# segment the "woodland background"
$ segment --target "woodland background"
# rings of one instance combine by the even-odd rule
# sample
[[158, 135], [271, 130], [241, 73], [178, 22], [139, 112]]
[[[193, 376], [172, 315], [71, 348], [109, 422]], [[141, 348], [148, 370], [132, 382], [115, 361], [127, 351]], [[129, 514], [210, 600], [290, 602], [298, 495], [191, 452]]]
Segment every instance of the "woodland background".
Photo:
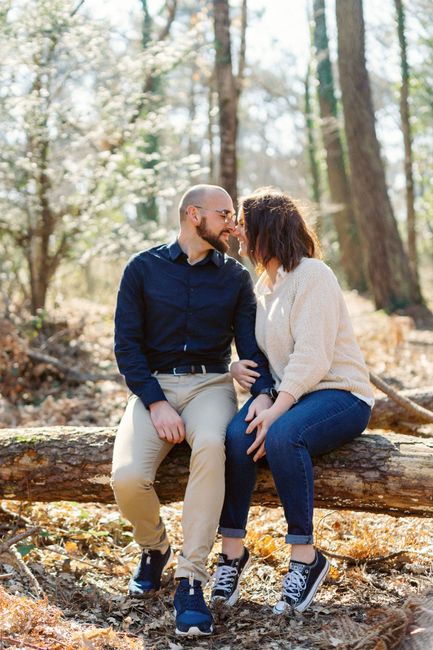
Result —
[[[4, 485], [10, 478], [6, 437], [25, 440], [21, 427], [44, 427], [48, 439], [60, 425], [74, 426], [86, 436], [86, 426], [115, 427], [123, 410], [127, 392], [118, 378], [112, 351], [112, 317], [117, 286], [123, 266], [132, 253], [176, 236], [178, 200], [187, 186], [201, 181], [222, 184], [235, 199], [261, 185], [272, 185], [289, 192], [302, 203], [320, 235], [326, 259], [340, 279], [369, 368], [395, 390], [413, 389], [432, 410], [433, 332], [433, 4], [427, 0], [384, 0], [380, 6], [372, 0], [233, 1], [81, 0], [0, 0], [0, 426], [6, 432], [0, 443], [0, 477]], [[330, 554], [334, 568], [317, 602], [306, 615], [275, 621], [265, 603], [275, 601], [285, 566], [281, 510], [256, 506], [248, 539], [256, 560], [235, 612], [217, 611], [218, 634], [202, 643], [175, 640], [171, 615], [172, 575], [157, 600], [140, 605], [126, 600], [126, 580], [137, 558], [129, 527], [113, 506], [54, 500], [34, 503], [19, 489], [15, 499], [3, 499], [0, 510], [0, 647], [45, 648], [126, 648], [237, 647], [375, 649], [432, 647], [432, 535], [431, 504], [405, 517], [337, 510], [317, 510], [318, 545]], [[379, 428], [415, 436], [418, 447], [433, 434], [431, 421], [399, 416], [390, 400], [388, 424]], [[175, 549], [180, 550], [180, 503], [164, 506]], [[306, 35], [302, 43], [293, 34], [293, 23]], [[280, 24], [287, 21], [287, 39]], [[217, 545], [209, 561], [216, 562]]]

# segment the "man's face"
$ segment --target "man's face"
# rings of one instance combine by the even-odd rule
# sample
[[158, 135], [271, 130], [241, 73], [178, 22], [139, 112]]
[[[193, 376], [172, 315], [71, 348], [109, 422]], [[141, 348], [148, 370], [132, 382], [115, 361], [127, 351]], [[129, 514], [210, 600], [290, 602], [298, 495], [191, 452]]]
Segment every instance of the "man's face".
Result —
[[206, 201], [202, 202], [207, 204], [203, 206], [194, 206], [198, 211], [201, 216], [201, 220], [197, 227], [197, 234], [213, 248], [222, 253], [226, 253], [229, 248], [229, 237], [235, 230], [233, 204], [230, 198], [221, 193], [213, 197], [208, 197]]

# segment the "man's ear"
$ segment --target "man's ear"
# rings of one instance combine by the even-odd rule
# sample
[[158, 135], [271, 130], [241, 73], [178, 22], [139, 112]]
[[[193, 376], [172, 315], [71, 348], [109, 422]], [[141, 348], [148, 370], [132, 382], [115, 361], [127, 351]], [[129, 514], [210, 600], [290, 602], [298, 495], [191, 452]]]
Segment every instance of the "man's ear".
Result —
[[199, 225], [201, 218], [199, 213], [197, 209], [193, 205], [189, 205], [186, 210], [187, 215], [190, 221], [195, 225]]

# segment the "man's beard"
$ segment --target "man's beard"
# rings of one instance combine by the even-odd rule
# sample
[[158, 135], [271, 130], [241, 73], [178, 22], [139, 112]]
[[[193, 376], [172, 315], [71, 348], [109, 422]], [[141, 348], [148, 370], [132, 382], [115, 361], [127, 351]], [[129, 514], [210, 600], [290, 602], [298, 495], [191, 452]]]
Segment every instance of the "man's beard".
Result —
[[197, 234], [204, 240], [210, 244], [213, 248], [221, 253], [226, 253], [229, 249], [229, 244], [220, 239], [221, 235], [226, 232], [229, 233], [229, 230], [222, 230], [218, 236], [209, 231], [207, 227], [207, 222], [205, 217], [203, 217], [201, 223], [197, 227]]

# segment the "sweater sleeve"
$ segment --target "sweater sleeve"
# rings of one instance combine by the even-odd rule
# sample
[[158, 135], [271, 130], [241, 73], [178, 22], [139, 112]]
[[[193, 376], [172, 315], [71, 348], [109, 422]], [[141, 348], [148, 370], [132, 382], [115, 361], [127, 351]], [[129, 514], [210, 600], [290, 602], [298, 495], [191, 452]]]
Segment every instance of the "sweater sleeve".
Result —
[[294, 347], [284, 371], [281, 383], [277, 390], [287, 392], [294, 396], [296, 400], [319, 383], [331, 368], [339, 325], [340, 307], [340, 288], [334, 274], [325, 264], [318, 262], [306, 271], [299, 274], [293, 303], [289, 317], [289, 323], [294, 343]]

